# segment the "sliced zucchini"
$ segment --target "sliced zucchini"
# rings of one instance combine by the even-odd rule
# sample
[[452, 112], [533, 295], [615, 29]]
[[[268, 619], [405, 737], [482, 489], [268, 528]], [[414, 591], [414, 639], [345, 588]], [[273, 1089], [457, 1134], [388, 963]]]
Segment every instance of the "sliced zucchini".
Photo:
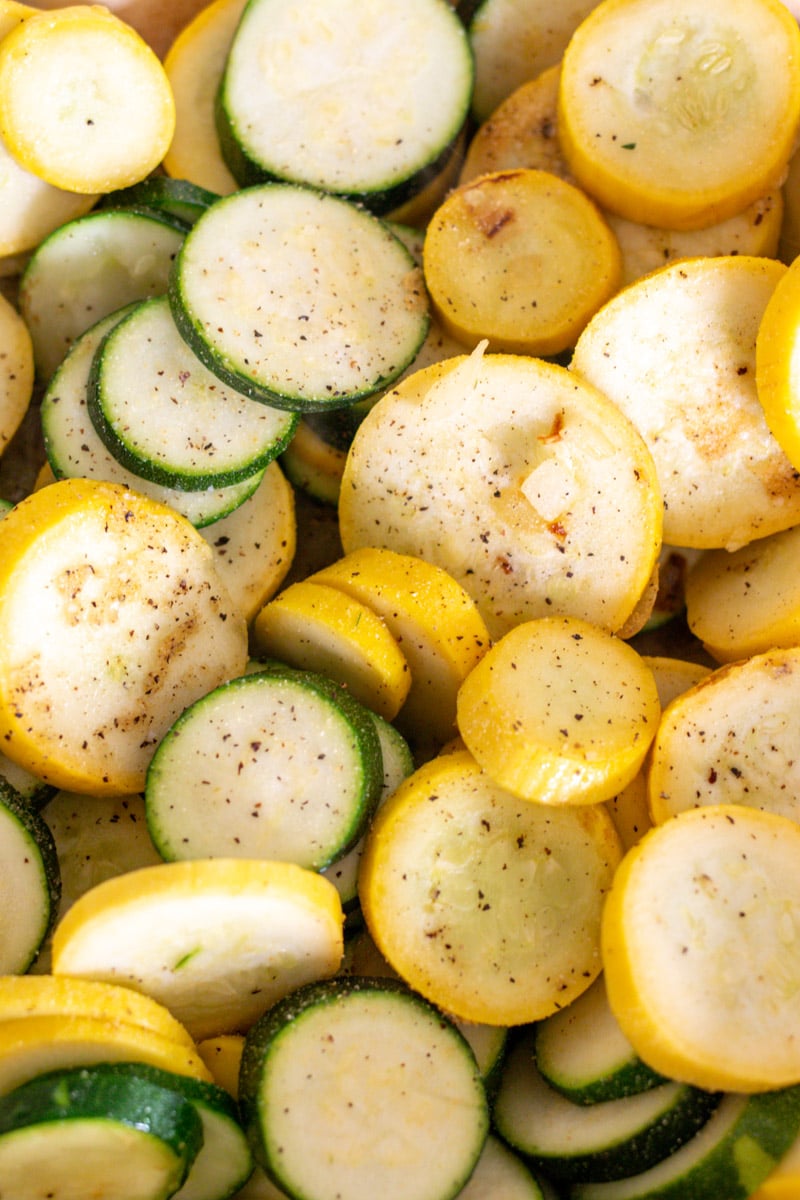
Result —
[[568, 1006], [538, 1024], [534, 1033], [534, 1053], [536, 1066], [545, 1083], [575, 1104], [588, 1104], [616, 1100], [648, 1090], [668, 1081], [640, 1060], [623, 1033], [608, 1003], [604, 980], [602, 973], [590, 987]]
[[196, 1107], [178, 1091], [134, 1072], [120, 1072], [112, 1066], [96, 1066], [55, 1072], [30, 1081], [0, 1099], [0, 1196], [15, 1200], [37, 1200], [45, 1196], [58, 1200], [81, 1200], [88, 1195], [117, 1200], [166, 1200], [181, 1187], [203, 1144], [203, 1126]]
[[228, 385], [266, 404], [302, 411], [342, 407], [389, 384], [413, 360], [428, 331], [428, 303], [420, 270], [404, 245], [384, 222], [346, 200], [305, 187], [274, 183], [239, 191], [212, 204], [187, 234], [171, 277], [169, 294], [177, 327], [199, 358]]
[[122, 208], [145, 208], [162, 212], [184, 222], [188, 226], [193, 225], [198, 218], [219, 196], [217, 192], [208, 189], [187, 179], [173, 178], [167, 175], [153, 175], [127, 187], [106, 194], [101, 201], [101, 207]]
[[372, 716], [342, 688], [315, 672], [273, 667], [262, 672], [248, 673], [215, 689], [189, 707], [168, 730], [153, 755], [145, 786], [147, 819], [152, 838], [165, 860], [217, 857], [278, 860], [318, 870], [340, 857], [358, 841], [381, 792], [382, 772], [380, 744]]
[[688, 1200], [748, 1200], [791, 1146], [800, 1128], [800, 1087], [795, 1087], [747, 1096], [734, 1093], [726, 1094], [707, 1122], [693, 1138], [672, 1154], [643, 1173], [611, 1182], [592, 1182], [574, 1185], [570, 1193], [571, 1200]]
[[57, 915], [61, 891], [61, 876], [55, 844], [49, 829], [40, 815], [26, 804], [5, 780], [0, 779], [0, 974], [24, 973], [32, 964], [48, 936]]
[[76, 337], [104, 316], [133, 301], [164, 293], [173, 262], [185, 235], [185, 225], [158, 213], [110, 209], [94, 211], [63, 225], [48, 236], [32, 254], [20, 280], [19, 305], [32, 336], [37, 374], [44, 381], [48, 381]]
[[500, 1135], [533, 1165], [553, 1180], [573, 1183], [586, 1180], [611, 1181], [648, 1169], [692, 1138], [718, 1105], [721, 1096], [669, 1080], [638, 1094], [591, 1104], [576, 1104], [548, 1086], [536, 1067], [534, 1030], [526, 1030], [508, 1054], [492, 1111], [494, 1124]]
[[383, 0], [365, 6], [356, 0], [340, 1], [334, 23], [324, 0], [302, 0], [288, 5], [279, 0], [255, 0], [246, 7], [229, 49], [217, 101], [217, 124], [223, 156], [241, 186], [272, 178], [300, 182], [359, 200], [374, 211], [387, 214], [415, 195], [446, 161], [468, 115], [473, 81], [473, 62], [466, 31], [450, 5], [440, 0], [408, 0], [402, 5]]
[[546, 1200], [547, 1194], [520, 1157], [510, 1150], [497, 1136], [490, 1134], [474, 1170], [468, 1182], [458, 1195], [458, 1200]]
[[[352, 1200], [368, 1200], [378, 1194], [388, 1200], [452, 1200], [467, 1181], [478, 1160], [488, 1134], [488, 1109], [483, 1084], [470, 1048], [455, 1026], [425, 1001], [394, 980], [351, 977], [302, 988], [274, 1007], [250, 1031], [245, 1039], [240, 1078], [240, 1099], [245, 1125], [257, 1160], [280, 1188], [303, 1200], [331, 1200], [345, 1195]], [[309, 1153], [308, 1132], [314, 1130], [314, 1153]]]
[[45, 450], [54, 475], [58, 479], [77, 477], [106, 480], [127, 486], [167, 505], [201, 528], [229, 515], [254, 493], [264, 475], [258, 473], [228, 487], [195, 492], [169, 488], [145, 479], [127, 469], [107, 448], [98, 434], [88, 414], [88, 384], [94, 354], [105, 335], [130, 308], [125, 306], [99, 320], [76, 338], [50, 379], [41, 401], [40, 414]]
[[198, 491], [235, 485], [263, 470], [283, 450], [295, 431], [298, 415], [259, 403], [226, 386], [200, 361], [177, 330], [166, 295], [144, 300], [122, 316], [106, 334], [94, 355], [88, 384], [87, 411], [99, 436], [114, 457], [136, 475], [176, 490]]
[[239, 1118], [238, 1106], [229, 1093], [216, 1084], [173, 1073], [144, 1064], [118, 1063], [109, 1072], [117, 1079], [133, 1078], [150, 1082], [180, 1095], [195, 1108], [202, 1124], [202, 1145], [195, 1157], [184, 1183], [175, 1194], [175, 1200], [228, 1200], [249, 1177], [254, 1165], [252, 1153]]

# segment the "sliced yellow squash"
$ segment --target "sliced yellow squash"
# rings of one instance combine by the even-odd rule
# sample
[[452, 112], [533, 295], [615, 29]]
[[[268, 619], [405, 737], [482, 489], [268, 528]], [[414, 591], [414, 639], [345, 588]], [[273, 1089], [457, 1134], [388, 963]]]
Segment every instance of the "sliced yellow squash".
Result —
[[0, 730], [6, 756], [58, 787], [88, 794], [124, 795], [142, 790], [146, 768], [160, 737], [185, 707], [217, 684], [243, 671], [247, 661], [247, 633], [244, 618], [234, 607], [214, 568], [212, 550], [190, 523], [169, 508], [120, 486], [76, 478], [52, 483], [22, 500], [0, 523]]
[[457, 710], [458, 728], [467, 747], [495, 782], [521, 798], [551, 805], [599, 803], [611, 799], [636, 776], [656, 730], [661, 710], [654, 676], [634, 649], [610, 633], [574, 617], [553, 617], [522, 623], [493, 645], [467, 678], [459, 691]]
[[408, 694], [412, 680], [408, 663], [396, 639], [382, 618], [367, 604], [339, 588], [307, 579], [291, 585], [261, 609], [253, 623], [253, 638], [256, 651], [302, 669], [317, 671], [343, 684], [353, 696], [379, 715], [390, 721], [395, 718]]
[[53, 186], [78, 193], [100, 193], [141, 181], [158, 166], [171, 140], [175, 121], [174, 99], [164, 69], [153, 51], [134, 29], [102, 6], [77, 4], [48, 12], [36, 12], [12, 29], [0, 43], [0, 135], [20, 165]]
[[167, 1007], [197, 1040], [223, 1033], [244, 1031], [273, 1002], [304, 982], [334, 974], [341, 962], [343, 917], [338, 893], [332, 884], [316, 872], [282, 862], [217, 858], [161, 864], [109, 879], [83, 895], [57, 925], [52, 942], [52, 973], [115, 982], [143, 992]]
[[486, 338], [492, 351], [551, 356], [572, 346], [591, 315], [616, 291], [621, 278], [621, 262], [618, 244], [595, 204], [580, 189], [552, 174], [529, 168], [486, 174], [451, 191], [433, 215], [427, 227], [423, 259], [425, 279], [434, 309], [446, 331], [470, 349]]
[[379, 809], [362, 857], [359, 887], [365, 920], [379, 951], [411, 986], [453, 1015], [464, 1020], [504, 1026], [535, 1021], [564, 1006], [588, 987], [599, 972], [599, 921], [604, 898], [621, 855], [619, 840], [604, 805], [553, 808], [518, 800], [494, 783], [466, 750], [436, 757], [409, 777]]
[[748, 1093], [776, 1089], [800, 1083], [800, 1045], [796, 1036], [800, 1015], [800, 940], [796, 935], [800, 888], [800, 826], [783, 816], [734, 805], [720, 805], [688, 810], [650, 831], [621, 861], [603, 913], [602, 948], [606, 987], [613, 1012], [640, 1058], [667, 1077], [707, 1089]]
[[33, 396], [34, 376], [33, 343], [26, 324], [9, 300], [0, 294], [0, 390], [0, 455], [4, 451], [22, 423]]
[[800, 29], [781, 0], [707, 0], [700, 6], [693, 0], [604, 0], [582, 22], [563, 55], [559, 97], [559, 133], [563, 151], [575, 178], [605, 207], [633, 221], [676, 229], [701, 228], [732, 216], [782, 182], [800, 121]]
[[800, 260], [795, 259], [777, 283], [761, 318], [756, 341], [756, 379], [757, 393], [770, 429], [795, 468], [800, 470]]

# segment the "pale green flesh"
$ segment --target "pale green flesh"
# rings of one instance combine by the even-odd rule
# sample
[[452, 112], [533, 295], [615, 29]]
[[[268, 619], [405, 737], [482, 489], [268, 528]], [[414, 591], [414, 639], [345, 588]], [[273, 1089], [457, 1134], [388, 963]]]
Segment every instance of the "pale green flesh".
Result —
[[25, 971], [35, 956], [46, 934], [51, 916], [51, 894], [48, 886], [46, 868], [41, 852], [32, 833], [10, 809], [0, 802], [0, 909], [3, 915], [2, 941], [0, 945], [0, 973], [13, 974]]

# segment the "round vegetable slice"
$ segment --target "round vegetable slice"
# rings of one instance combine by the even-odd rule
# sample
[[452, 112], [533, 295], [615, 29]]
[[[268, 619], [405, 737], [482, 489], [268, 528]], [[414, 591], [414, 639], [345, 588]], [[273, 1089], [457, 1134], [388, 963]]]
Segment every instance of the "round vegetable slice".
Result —
[[295, 667], [321, 672], [345, 686], [354, 697], [389, 721], [396, 716], [411, 687], [411, 675], [408, 664], [397, 641], [381, 618], [365, 603], [337, 588], [305, 579], [285, 589], [258, 613], [253, 624], [253, 636], [257, 650]]
[[794, 259], [778, 282], [764, 311], [759, 325], [756, 346], [756, 381], [758, 396], [770, 429], [794, 466], [800, 469], [800, 358], [797, 351], [800, 345], [800, 261]]
[[699, 1134], [646, 1172], [611, 1182], [578, 1184], [570, 1191], [574, 1200], [685, 1200], [689, 1196], [696, 1200], [754, 1200], [756, 1190], [791, 1144], [800, 1125], [800, 1089], [793, 1087], [754, 1095], [726, 1094]]
[[653, 821], [658, 824], [687, 809], [720, 804], [746, 805], [778, 813], [800, 824], [800, 773], [796, 751], [800, 728], [800, 646], [769, 651], [717, 670], [678, 697], [666, 708], [652, 745], [648, 769], [648, 802]]
[[768, 427], [756, 387], [757, 335], [767, 306], [787, 267], [768, 258], [731, 255], [677, 261], [619, 291], [590, 321], [579, 338], [569, 368], [600, 390], [631, 419], [652, 453], [664, 499], [663, 540], [669, 545], [696, 549], [723, 548], [731, 550], [800, 521], [800, 478]]
[[3, 349], [0, 361], [0, 454], [6, 448], [23, 421], [33, 395], [34, 377], [34, 360], [32, 339], [25, 323], [6, 296], [0, 295], [0, 343]]
[[4, 1192], [18, 1200], [31, 1200], [44, 1195], [70, 1200], [80, 1195], [113, 1196], [122, 1200], [164, 1200], [177, 1192], [200, 1152], [203, 1140], [202, 1121], [194, 1105], [176, 1090], [137, 1073], [119, 1073], [113, 1067], [95, 1066], [82, 1069], [59, 1071], [28, 1082], [0, 1100], [0, 1175]]
[[55, 844], [51, 833], [42, 817], [25, 803], [4, 780], [0, 780], [0, 972], [10, 974], [26, 971], [36, 958], [56, 919], [61, 891], [61, 874]]
[[428, 332], [428, 301], [420, 271], [406, 247], [385, 223], [343, 198], [291, 184], [268, 183], [224, 196], [209, 207], [187, 234], [171, 277], [169, 294], [177, 327], [202, 362], [225, 382], [250, 397], [278, 407], [306, 411], [343, 407], [393, 381], [411, 362]]
[[69, 478], [26, 496], [0, 523], [0, 726], [7, 755], [57, 786], [82, 793], [117, 795], [140, 791], [154, 747], [185, 706], [212, 687], [243, 670], [247, 660], [247, 633], [244, 618], [234, 609], [214, 569], [212, 551], [198, 532], [169, 508], [116, 485]]
[[[320, 1200], [378, 1192], [388, 1200], [443, 1200], [456, 1195], [475, 1167], [489, 1130], [485, 1090], [470, 1048], [454, 1025], [418, 996], [395, 981], [353, 977], [302, 988], [273, 1008], [246, 1036], [239, 1090], [244, 1122], [258, 1160], [275, 1182], [294, 1196]], [[308, 1153], [308, 1130], [314, 1130], [315, 1154]]]
[[571, 347], [589, 319], [617, 289], [622, 275], [618, 242], [593, 202], [579, 188], [545, 171], [527, 169], [505, 170], [482, 176], [451, 191], [427, 224], [423, 261], [426, 284], [438, 318], [448, 333], [470, 349], [486, 338], [492, 351], [535, 355], [554, 355]]
[[52, 947], [54, 973], [123, 983], [158, 999], [186, 1026], [195, 1039], [246, 1029], [270, 1005], [299, 984], [334, 974], [342, 957], [342, 911], [337, 889], [320, 875], [290, 863], [217, 858], [165, 864], [128, 873], [98, 885], [78, 900], [55, 928]]
[[566, 1004], [589, 986], [600, 970], [600, 912], [622, 849], [608, 814], [601, 806], [552, 807], [518, 800], [492, 782], [466, 750], [433, 759], [407, 779], [377, 811], [362, 857], [359, 884], [362, 909], [374, 941], [385, 958], [410, 985], [445, 1010], [462, 1019], [497, 1025], [513, 1025], [539, 1020]]
[[619, 631], [634, 611], [651, 578], [661, 545], [662, 498], [653, 458], [633, 425], [605, 395], [564, 367], [525, 355], [483, 354], [481, 346], [472, 353], [414, 372], [376, 403], [360, 425], [348, 455], [339, 502], [339, 524], [344, 551], [380, 546], [434, 563], [457, 580], [473, 600], [494, 639], [522, 621], [558, 613], [580, 617], [611, 631]]
[[800, 641], [800, 580], [796, 571], [797, 556], [800, 551], [800, 524], [791, 528], [751, 542], [732, 553], [721, 550], [707, 552], [689, 573], [686, 584], [687, 621], [692, 632], [718, 663], [734, 662], [775, 648], [797, 645]]
[[796, 1042], [800, 993], [788, 984], [800, 971], [800, 945], [793, 935], [800, 890], [797, 863], [800, 852], [800, 826], [786, 817], [736, 805], [718, 805], [689, 810], [650, 830], [622, 861], [604, 908], [602, 938], [603, 958], [609, 1002], [622, 1029], [641, 1058], [661, 1074], [711, 1090], [719, 1089], [749, 1093], [792, 1086], [800, 1080], [800, 1049]]
[[493, 645], [460, 686], [457, 705], [458, 727], [465, 744], [488, 774], [501, 786], [523, 798], [547, 804], [590, 804], [609, 800], [632, 780], [641, 766], [658, 725], [661, 709], [654, 677], [637, 652], [612, 634], [574, 617], [553, 617], [522, 623]]
[[222, 857], [292, 862], [311, 870], [321, 870], [350, 849], [361, 836], [380, 793], [382, 777], [380, 742], [370, 713], [344, 689], [320, 674], [277, 665], [260, 672], [250, 672], [215, 689], [189, 706], [163, 737], [151, 761], [145, 787], [148, 828], [164, 859], [180, 860]]
[[564, 154], [577, 181], [606, 207], [634, 221], [677, 229], [699, 228], [730, 217], [780, 183], [793, 150], [800, 112], [800, 35], [795, 18], [779, 0], [710, 0], [700, 8], [691, 0], [604, 0], [580, 24], [563, 55], [559, 99], [559, 133]]
[[152, 50], [129, 25], [100, 6], [73, 5], [51, 12], [33, 14], [11, 31], [0, 43], [0, 133], [14, 156], [24, 167], [54, 186], [78, 193], [100, 193], [131, 184], [146, 177], [160, 162], [171, 140], [175, 119], [173, 95], [161, 64]]

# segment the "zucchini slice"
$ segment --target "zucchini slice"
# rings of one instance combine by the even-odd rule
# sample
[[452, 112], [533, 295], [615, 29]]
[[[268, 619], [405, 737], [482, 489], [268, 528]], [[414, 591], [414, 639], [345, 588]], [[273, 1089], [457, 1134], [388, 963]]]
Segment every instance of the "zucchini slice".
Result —
[[570, 1192], [571, 1200], [684, 1200], [688, 1197], [697, 1200], [749, 1200], [794, 1142], [800, 1128], [800, 1087], [795, 1087], [746, 1096], [734, 1093], [724, 1095], [716, 1110], [696, 1135], [671, 1155], [644, 1172], [611, 1182], [589, 1182], [575, 1185]]
[[47, 382], [76, 337], [104, 316], [133, 301], [165, 293], [173, 263], [185, 235], [186, 225], [161, 213], [115, 209], [97, 210], [62, 225], [37, 246], [22, 274], [19, 287], [19, 306], [32, 337], [37, 377]]
[[[451, 1200], [466, 1183], [479, 1158], [488, 1133], [488, 1108], [483, 1084], [470, 1048], [455, 1026], [421, 998], [395, 980], [351, 977], [302, 988], [271, 1009], [246, 1035], [239, 1087], [243, 1118], [257, 1160], [280, 1188], [303, 1200], [332, 1200], [345, 1195], [355, 1200], [380, 1195], [386, 1200]], [[309, 1153], [308, 1130], [314, 1130], [314, 1153]]]
[[242, 676], [215, 689], [187, 708], [162, 738], [150, 764], [145, 787], [147, 822], [154, 842], [164, 858], [171, 861], [222, 856], [290, 862], [318, 871], [349, 850], [360, 838], [381, 791], [382, 773], [380, 744], [372, 716], [342, 688], [318, 673], [277, 666]]
[[504, 1200], [547, 1200], [548, 1195], [520, 1157], [516, 1154], [495, 1135], [490, 1134], [487, 1138], [484, 1148], [469, 1181], [458, 1195], [458, 1200], [490, 1200], [494, 1197]]
[[428, 302], [419, 266], [389, 226], [356, 205], [338, 197], [291, 184], [271, 183], [239, 191], [212, 204], [187, 234], [170, 279], [169, 295], [177, 328], [203, 363], [226, 384], [259, 401], [300, 412], [342, 407], [389, 384], [413, 360], [428, 331]]
[[40, 405], [40, 417], [46, 455], [56, 479], [76, 477], [104, 480], [129, 487], [167, 505], [200, 529], [230, 514], [255, 492], [264, 476], [264, 470], [230, 486], [196, 492], [175, 489], [147, 480], [124, 466], [105, 446], [88, 414], [88, 386], [94, 355], [105, 336], [130, 308], [125, 306], [99, 320], [76, 338], [48, 382]]
[[653, 1070], [638, 1057], [622, 1031], [608, 1003], [604, 979], [602, 973], [590, 987], [568, 1006], [538, 1024], [535, 1029], [533, 1047], [536, 1066], [545, 1083], [574, 1104], [591, 1104], [621, 1099], [653, 1088], [667, 1082], [666, 1078]]
[[547, 1085], [535, 1063], [534, 1030], [527, 1030], [509, 1052], [492, 1109], [493, 1122], [500, 1135], [537, 1169], [558, 1182], [611, 1181], [646, 1170], [674, 1152], [692, 1138], [719, 1105], [720, 1095], [668, 1080], [641, 1093], [585, 1105], [576, 1104]]
[[166, 295], [145, 300], [124, 315], [108, 330], [95, 354], [88, 383], [87, 410], [97, 433], [115, 458], [136, 475], [176, 490], [198, 491], [235, 485], [263, 470], [283, 450], [295, 431], [298, 415], [261, 404], [224, 385], [194, 354], [177, 330]]
[[61, 874], [54, 840], [43, 818], [26, 804], [5, 780], [0, 779], [0, 915], [0, 974], [24, 973], [35, 960], [56, 919], [61, 892]]
[[19, 1200], [35, 1200], [46, 1195], [58, 1200], [77, 1200], [88, 1195], [125, 1200], [164, 1200], [177, 1192], [201, 1149], [203, 1138], [202, 1121], [195, 1107], [177, 1091], [135, 1073], [119, 1073], [114, 1067], [96, 1066], [55, 1072], [32, 1080], [0, 1099], [0, 1195]]
[[133, 209], [143, 208], [162, 212], [183, 222], [188, 226], [193, 225], [200, 215], [219, 197], [218, 193], [198, 185], [187, 179], [175, 178], [165, 175], [153, 175], [130, 186], [106, 194], [101, 201], [101, 207]]
[[468, 116], [473, 82], [473, 61], [465, 29], [450, 5], [440, 0], [408, 0], [399, 6], [391, 0], [376, 0], [367, 8], [357, 0], [340, 0], [334, 22], [324, 0], [254, 0], [245, 8], [228, 52], [217, 103], [217, 124], [223, 155], [240, 186], [272, 178], [298, 182], [359, 200], [375, 212], [388, 213], [415, 195], [446, 161]]

